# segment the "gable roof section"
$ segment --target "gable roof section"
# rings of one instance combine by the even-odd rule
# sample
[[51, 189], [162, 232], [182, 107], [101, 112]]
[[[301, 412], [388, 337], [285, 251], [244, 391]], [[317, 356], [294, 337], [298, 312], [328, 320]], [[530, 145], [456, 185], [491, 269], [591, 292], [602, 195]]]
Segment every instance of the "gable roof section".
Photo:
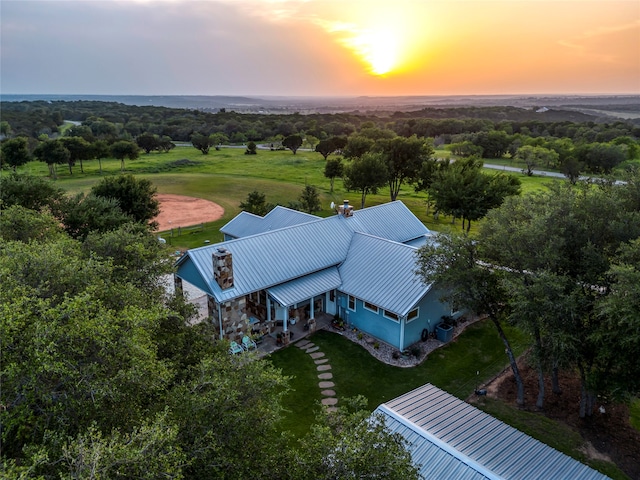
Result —
[[397, 242], [404, 243], [431, 233], [417, 217], [400, 201], [396, 201], [358, 210], [354, 210], [352, 218], [345, 219], [353, 232], [359, 232], [390, 240]]
[[222, 233], [235, 238], [240, 238], [292, 226], [310, 222], [320, 219], [320, 217], [291, 209], [278, 205], [263, 217], [243, 211], [220, 229]]
[[[212, 295], [219, 301], [224, 301], [256, 291], [283, 283], [338, 264], [345, 258], [352, 234], [340, 217], [333, 217], [296, 226], [189, 250], [178, 262], [180, 271], [188, 258], [192, 261], [207, 285], [203, 290]], [[232, 254], [234, 287], [223, 291], [213, 278], [212, 253], [219, 247], [224, 247]]]
[[414, 464], [421, 465], [420, 472], [424, 478], [453, 479], [468, 478], [473, 480], [486, 478], [491, 479], [535, 480], [558, 479], [604, 480], [608, 477], [540, 442], [432, 385], [428, 384], [379, 406], [374, 413], [383, 414], [388, 427], [394, 432], [402, 434], [412, 444], [410, 448]]
[[288, 307], [313, 297], [321, 295], [330, 290], [336, 289], [340, 287], [341, 281], [337, 267], [330, 267], [330, 268], [301, 277], [268, 289], [268, 293], [283, 306]]
[[[190, 250], [177, 261], [179, 276], [196, 285], [219, 301], [225, 301], [263, 289], [268, 289], [340, 264], [346, 260], [356, 271], [349, 274], [349, 267], [338, 270], [341, 276], [347, 274], [348, 285], [354, 285], [353, 290], [376, 297], [356, 295], [374, 303], [374, 298], [379, 298], [380, 307], [401, 315], [410, 308], [408, 304], [416, 299], [418, 289], [426, 293], [424, 286], [415, 277], [415, 283], [408, 281], [414, 278], [415, 258], [407, 252], [416, 250], [400, 243], [413, 240], [430, 232], [401, 201], [397, 201], [357, 211], [349, 218], [338, 215], [239, 238]], [[212, 254], [218, 247], [223, 247], [232, 253], [234, 287], [222, 291], [213, 278]], [[358, 237], [376, 238], [381, 235], [389, 236], [369, 241], [370, 246], [358, 247], [354, 252], [360, 255], [347, 255], [356, 232]], [[241, 221], [250, 223], [267, 219], [250, 214], [240, 215]], [[382, 271], [377, 264], [372, 262], [372, 258], [382, 260], [390, 257], [396, 260], [385, 262], [386, 268]], [[357, 286], [356, 281], [368, 274], [368, 283]], [[367, 248], [379, 249], [375, 257], [366, 253]], [[396, 281], [389, 284], [389, 272], [395, 272]], [[384, 291], [400, 286], [407, 291]], [[290, 285], [289, 288], [298, 288], [302, 285]], [[357, 270], [368, 272], [359, 276]], [[366, 240], [358, 240], [357, 246]], [[379, 274], [378, 279], [372, 277]]]
[[415, 273], [416, 263], [416, 248], [395, 242], [356, 232], [353, 237], [346, 259], [339, 268], [340, 274], [342, 280], [341, 291], [374, 304], [379, 307], [402, 316], [407, 314], [428, 291], [431, 286], [426, 286]]

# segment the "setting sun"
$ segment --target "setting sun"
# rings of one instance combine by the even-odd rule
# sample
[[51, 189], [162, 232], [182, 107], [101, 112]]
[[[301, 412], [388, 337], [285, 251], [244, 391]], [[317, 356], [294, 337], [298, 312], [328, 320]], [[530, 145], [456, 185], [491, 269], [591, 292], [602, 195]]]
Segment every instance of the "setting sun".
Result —
[[388, 31], [366, 32], [350, 40], [351, 47], [357, 55], [369, 65], [370, 73], [380, 76], [389, 73], [397, 65], [398, 55], [398, 50], [397, 37]]

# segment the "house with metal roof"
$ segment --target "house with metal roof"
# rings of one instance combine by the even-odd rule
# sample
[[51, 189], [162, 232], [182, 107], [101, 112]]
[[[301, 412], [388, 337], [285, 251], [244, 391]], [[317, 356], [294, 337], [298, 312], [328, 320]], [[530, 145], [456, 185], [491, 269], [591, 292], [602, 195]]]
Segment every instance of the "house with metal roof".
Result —
[[480, 410], [432, 385], [427, 384], [379, 406], [373, 413], [374, 419], [381, 415], [390, 431], [401, 435], [407, 440], [414, 464], [419, 467], [422, 478], [445, 480], [483, 480], [487, 479], [534, 480], [604, 480], [608, 477], [485, 413]]
[[356, 211], [345, 201], [334, 216], [321, 218], [279, 207], [263, 217], [241, 213], [221, 229], [227, 239], [220, 243], [190, 250], [177, 261], [176, 287], [180, 288], [184, 280], [207, 293], [209, 316], [219, 332], [220, 338], [235, 340], [248, 333], [258, 331], [263, 334], [286, 333], [291, 323], [313, 321], [318, 314], [338, 315], [349, 325], [402, 350], [420, 340], [425, 330], [432, 333], [443, 315], [451, 315], [451, 308], [440, 301], [438, 292], [429, 285], [425, 285], [415, 273], [416, 251], [432, 234], [401, 201], [397, 201]]

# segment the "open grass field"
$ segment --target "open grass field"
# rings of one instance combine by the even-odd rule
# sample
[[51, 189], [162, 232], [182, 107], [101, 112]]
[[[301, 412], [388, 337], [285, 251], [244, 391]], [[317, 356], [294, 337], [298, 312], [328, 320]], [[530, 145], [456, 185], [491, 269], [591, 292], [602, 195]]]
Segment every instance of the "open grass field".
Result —
[[[204, 240], [215, 242], [223, 239], [218, 229], [240, 212], [239, 204], [246, 199], [248, 193], [255, 190], [265, 193], [268, 203], [286, 205], [297, 200], [305, 184], [315, 185], [320, 193], [322, 209], [317, 215], [328, 216], [334, 212], [330, 209], [330, 202], [341, 203], [346, 197], [355, 208], [360, 208], [360, 193], [344, 191], [341, 179], [335, 179], [334, 192], [330, 191], [329, 180], [323, 176], [325, 162], [321, 154], [301, 150], [294, 156], [291, 151], [259, 150], [257, 155], [244, 155], [244, 148], [226, 148], [204, 155], [193, 147], [180, 146], [168, 153], [143, 154], [136, 160], [125, 162], [125, 172], [149, 179], [157, 186], [159, 192], [199, 197], [212, 201], [224, 207], [225, 215], [221, 220], [206, 225], [203, 230], [179, 237], [163, 235], [173, 247], [190, 248], [204, 245]], [[75, 165], [72, 175], [66, 166], [57, 166], [58, 178], [55, 182], [70, 193], [86, 192], [103, 176], [120, 174], [120, 161], [115, 159], [102, 159], [102, 176], [97, 160], [85, 161], [83, 166], [84, 174], [80, 170], [80, 165]], [[435, 231], [443, 231], [460, 228], [460, 221], [452, 225], [451, 218], [442, 215], [437, 221], [426, 210], [427, 195], [423, 192], [416, 193], [411, 186], [405, 185], [398, 196], [427, 227]], [[522, 182], [522, 192], [538, 191], [551, 181], [562, 181], [541, 177], [528, 177], [516, 173]], [[48, 176], [47, 164], [39, 162], [31, 162], [18, 170], [40, 176]], [[382, 188], [377, 195], [367, 195], [365, 207], [390, 201], [388, 188]], [[450, 152], [436, 151], [436, 156], [445, 157]]]

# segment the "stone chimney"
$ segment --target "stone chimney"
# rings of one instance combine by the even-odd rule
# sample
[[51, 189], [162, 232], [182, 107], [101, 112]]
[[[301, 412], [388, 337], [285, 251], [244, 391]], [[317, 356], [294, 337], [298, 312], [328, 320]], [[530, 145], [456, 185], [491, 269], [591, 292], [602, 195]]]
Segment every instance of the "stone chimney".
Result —
[[223, 247], [218, 247], [212, 256], [213, 262], [213, 272], [214, 278], [222, 290], [234, 287], [232, 255], [230, 251]]
[[338, 211], [340, 215], [342, 215], [346, 218], [351, 217], [353, 214], [353, 207], [349, 205], [349, 200], [345, 199], [343, 205], [339, 207]]

